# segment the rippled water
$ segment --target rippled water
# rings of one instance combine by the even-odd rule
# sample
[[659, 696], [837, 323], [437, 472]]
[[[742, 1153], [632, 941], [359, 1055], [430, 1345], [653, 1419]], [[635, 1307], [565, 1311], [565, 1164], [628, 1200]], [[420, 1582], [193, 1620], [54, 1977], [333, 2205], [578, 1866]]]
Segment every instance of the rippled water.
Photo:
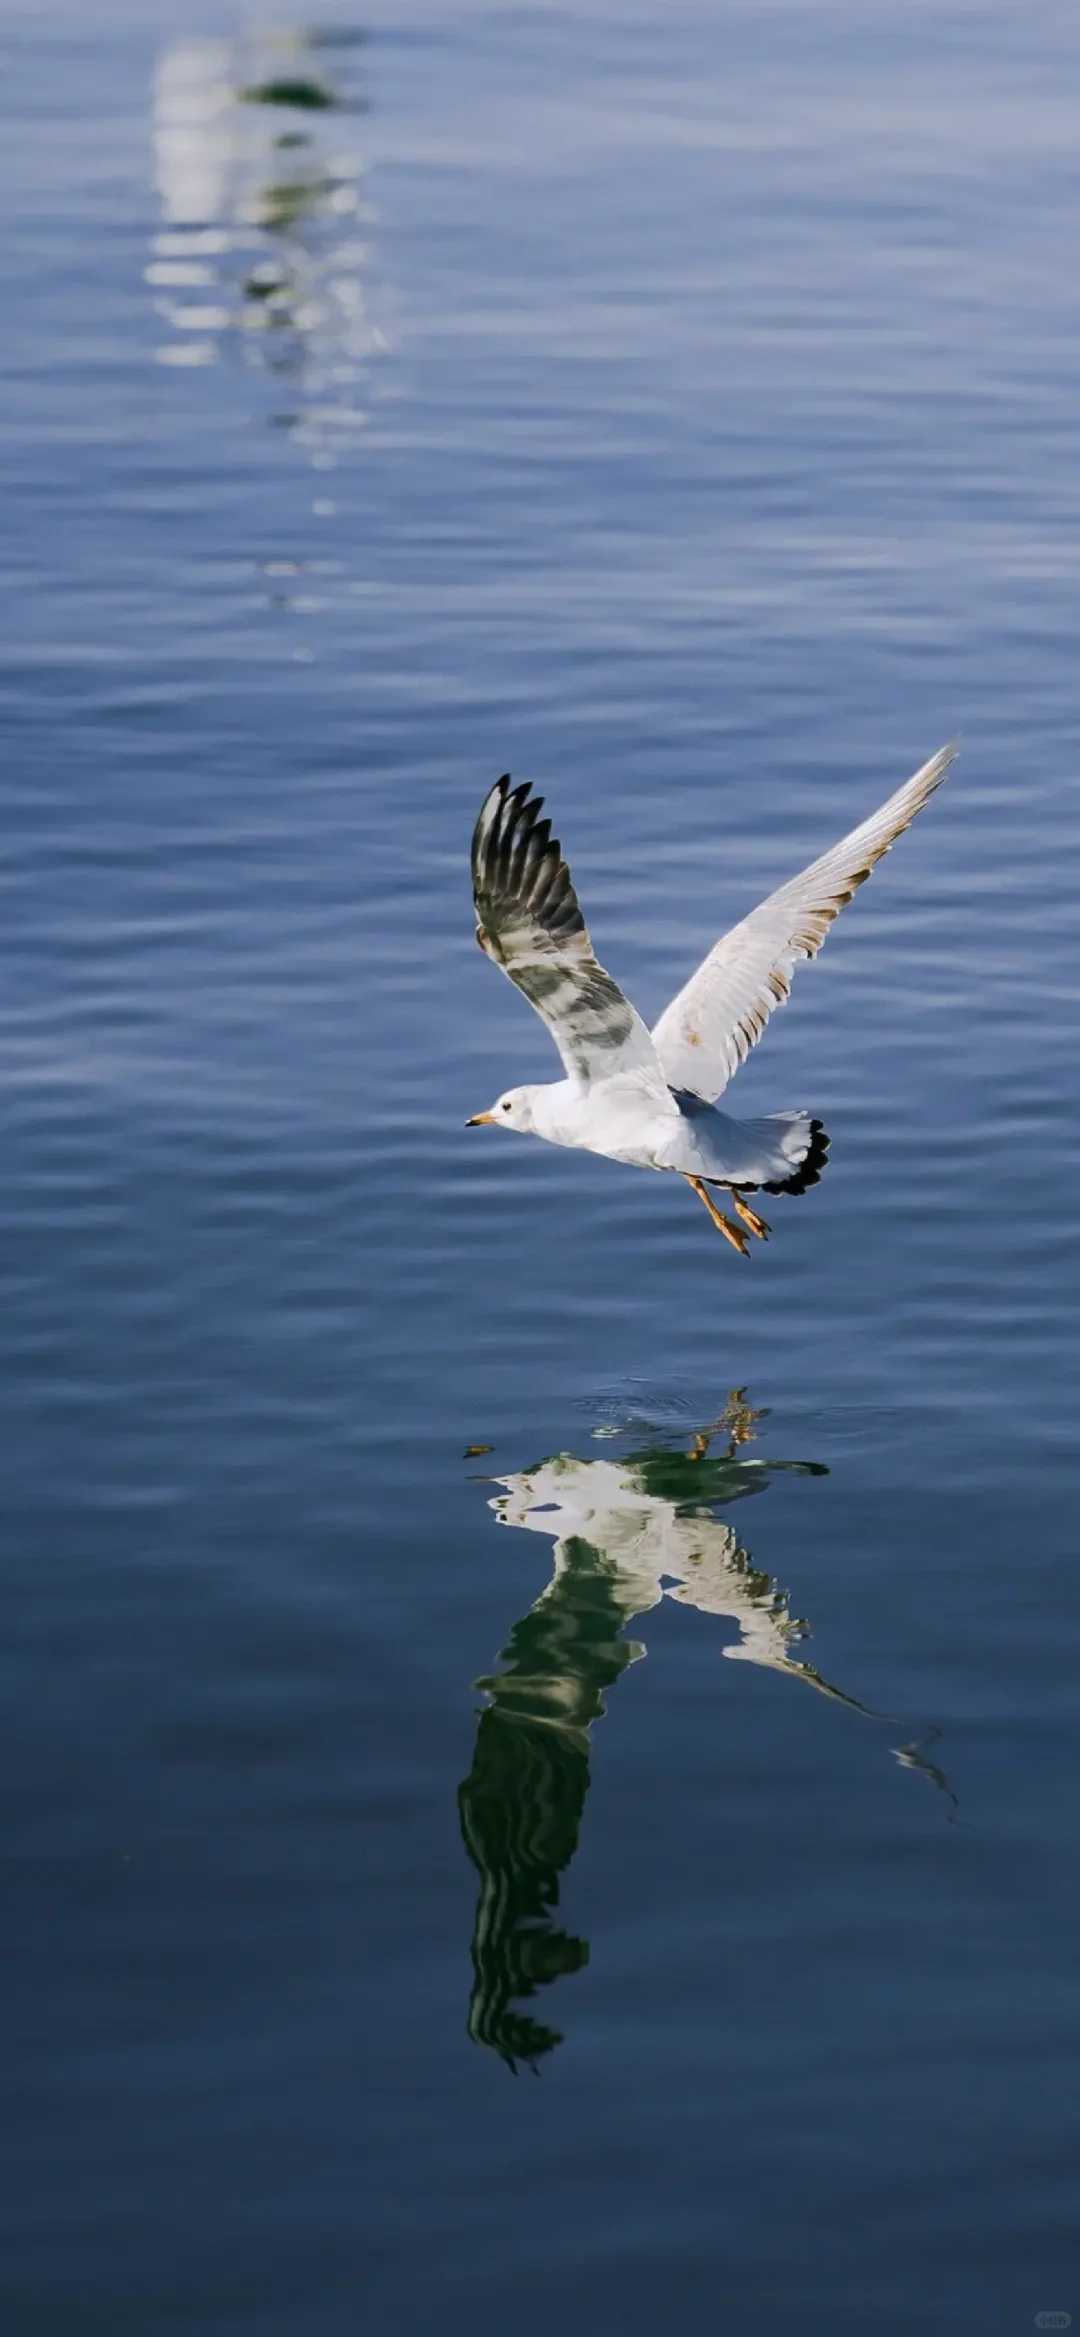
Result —
[[[1076, 1465], [1078, 889], [1077, 16], [1061, 4], [588, 7], [416, 3], [288, 41], [199, 0], [12, 0], [0, 38], [8, 100], [4, 419], [3, 1302], [8, 2088], [3, 2292], [12, 2336], [546, 2330], [1007, 2333], [1080, 2306], [1077, 2260]], [[851, 909], [738, 1081], [747, 1111], [809, 1104], [832, 1129], [829, 1173], [742, 1262], [680, 1183], [461, 1127], [505, 1085], [552, 1069], [545, 1032], [474, 948], [466, 846], [480, 796], [506, 767], [546, 790], [604, 960], [652, 1015], [719, 931], [961, 730], [964, 752], [944, 791]]]

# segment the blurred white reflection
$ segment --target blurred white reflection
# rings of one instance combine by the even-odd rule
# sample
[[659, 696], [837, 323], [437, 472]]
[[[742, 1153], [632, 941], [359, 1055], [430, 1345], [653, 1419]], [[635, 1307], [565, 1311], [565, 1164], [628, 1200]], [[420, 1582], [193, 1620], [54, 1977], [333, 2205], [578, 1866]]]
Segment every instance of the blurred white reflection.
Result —
[[289, 428], [325, 467], [364, 424], [362, 371], [384, 338], [372, 319], [363, 277], [369, 249], [362, 236], [373, 215], [360, 198], [364, 166], [351, 133], [362, 110], [359, 35], [296, 32], [249, 33], [234, 39], [178, 39], [160, 57], [154, 84], [155, 176], [163, 223], [144, 274], [166, 332], [155, 354], [164, 365], [210, 365], [231, 346], [269, 378], [289, 377], [293, 387]]
[[182, 225], [219, 219], [226, 210], [231, 171], [235, 101], [232, 47], [228, 42], [213, 40], [174, 41], [160, 60], [155, 81], [155, 131], [156, 179], [166, 218]]

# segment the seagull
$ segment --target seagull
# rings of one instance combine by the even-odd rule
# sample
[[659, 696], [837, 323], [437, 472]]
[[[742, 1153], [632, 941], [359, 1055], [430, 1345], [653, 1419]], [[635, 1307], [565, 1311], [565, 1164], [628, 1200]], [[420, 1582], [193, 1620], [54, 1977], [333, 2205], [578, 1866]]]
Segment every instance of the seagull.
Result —
[[[650, 1031], [595, 955], [568, 868], [532, 784], [500, 777], [482, 805], [472, 841], [472, 872], [478, 943], [546, 1022], [565, 1069], [563, 1080], [510, 1088], [466, 1126], [495, 1125], [643, 1168], [681, 1174], [704, 1204], [715, 1226], [742, 1255], [750, 1254], [745, 1231], [764, 1241], [771, 1229], [746, 1201], [749, 1193], [800, 1195], [819, 1181], [830, 1145], [823, 1123], [802, 1109], [739, 1121], [716, 1106], [776, 1007], [788, 997], [795, 964], [817, 954], [836, 915], [940, 785], [957, 752], [951, 745], [943, 748], [861, 825], [770, 896], [720, 939]], [[717, 1207], [710, 1187], [729, 1191], [739, 1225]]]

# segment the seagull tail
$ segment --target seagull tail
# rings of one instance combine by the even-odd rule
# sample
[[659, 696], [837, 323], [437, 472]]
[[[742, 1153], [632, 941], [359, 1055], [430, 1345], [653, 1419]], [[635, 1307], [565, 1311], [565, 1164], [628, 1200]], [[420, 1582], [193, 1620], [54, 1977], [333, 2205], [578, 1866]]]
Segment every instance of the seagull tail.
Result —
[[800, 1196], [820, 1181], [830, 1148], [830, 1137], [822, 1121], [800, 1112], [774, 1116], [762, 1125], [785, 1130], [781, 1146], [784, 1156], [793, 1161], [793, 1172], [785, 1178], [765, 1183], [763, 1188], [767, 1193]]

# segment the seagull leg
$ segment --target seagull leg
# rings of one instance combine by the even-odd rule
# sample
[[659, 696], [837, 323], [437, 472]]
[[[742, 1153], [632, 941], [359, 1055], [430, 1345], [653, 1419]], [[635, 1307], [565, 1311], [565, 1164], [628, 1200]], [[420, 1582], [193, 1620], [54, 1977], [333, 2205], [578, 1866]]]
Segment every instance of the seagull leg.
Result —
[[770, 1226], [747, 1205], [744, 1196], [732, 1187], [732, 1198], [736, 1212], [745, 1225], [761, 1240], [766, 1240], [771, 1230]]
[[722, 1412], [707, 1429], [695, 1433], [686, 1457], [697, 1462], [707, 1456], [713, 1436], [719, 1433], [726, 1433], [729, 1439], [726, 1459], [733, 1459], [741, 1446], [746, 1442], [756, 1440], [756, 1422], [767, 1415], [751, 1406], [745, 1400], [746, 1392], [743, 1387], [731, 1391]]
[[687, 1182], [703, 1202], [714, 1224], [742, 1255], [749, 1255], [749, 1246], [740, 1228], [718, 1210], [704, 1182], [696, 1176], [687, 1176]]
[[743, 1387], [731, 1391], [726, 1405], [716, 1425], [718, 1430], [727, 1430], [730, 1440], [728, 1457], [731, 1458], [744, 1443], [756, 1440], [756, 1423], [767, 1415], [762, 1411], [754, 1408], [745, 1401], [746, 1392]]

